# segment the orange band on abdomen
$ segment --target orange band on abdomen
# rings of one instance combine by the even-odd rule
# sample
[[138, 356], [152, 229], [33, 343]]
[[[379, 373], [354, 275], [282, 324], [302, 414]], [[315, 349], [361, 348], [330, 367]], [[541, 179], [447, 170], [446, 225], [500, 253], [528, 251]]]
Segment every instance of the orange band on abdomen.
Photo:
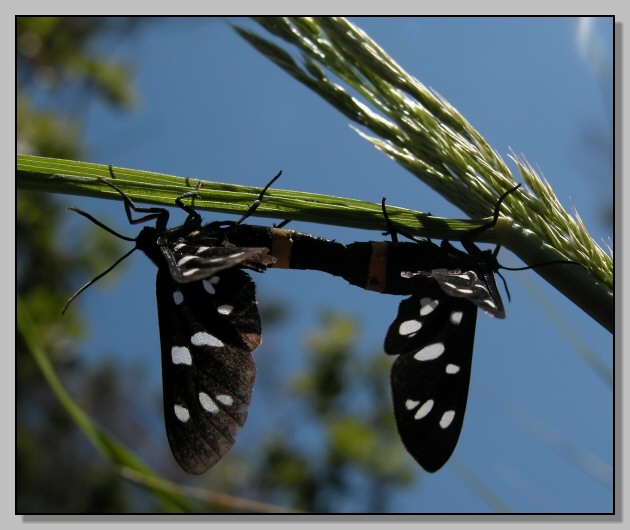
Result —
[[293, 242], [292, 238], [293, 230], [274, 229], [272, 235], [271, 250], [271, 254], [276, 260], [272, 267], [276, 268], [290, 268], [291, 255]]
[[388, 244], [384, 242], [372, 242], [372, 250], [368, 270], [368, 275], [366, 289], [382, 292], [385, 291], [387, 274], [387, 252]]

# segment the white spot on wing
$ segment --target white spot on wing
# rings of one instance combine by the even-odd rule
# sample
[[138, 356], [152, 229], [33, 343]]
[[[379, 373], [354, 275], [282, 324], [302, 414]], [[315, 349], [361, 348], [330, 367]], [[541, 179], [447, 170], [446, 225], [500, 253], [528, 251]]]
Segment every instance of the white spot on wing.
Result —
[[174, 404], [174, 412], [177, 419], [184, 423], [188, 421], [190, 418], [190, 414], [188, 410], [184, 407], [176, 404], [175, 406]]
[[445, 429], [450, 426], [455, 416], [455, 411], [453, 410], [449, 410], [444, 413], [441, 418], [439, 422], [440, 428]]
[[407, 399], [405, 403], [405, 407], [409, 410], [411, 410], [418, 406], [420, 402], [415, 400]]
[[210, 334], [206, 332], [196, 332], [191, 338], [191, 343], [196, 346], [222, 347], [224, 343], [217, 338]]
[[184, 298], [183, 294], [181, 291], [177, 290], [173, 292], [173, 296], [174, 302], [176, 305], [180, 305], [183, 302]]
[[231, 406], [233, 403], [233, 399], [230, 395], [220, 394], [215, 396], [217, 401], [226, 406]]
[[420, 315], [425, 316], [431, 313], [439, 304], [439, 300], [426, 297], [420, 300], [421, 307], [420, 308]]
[[205, 410], [214, 414], [218, 413], [219, 409], [215, 402], [206, 394], [200, 391], [199, 395], [199, 399], [200, 403]]
[[418, 410], [414, 416], [414, 419], [420, 419], [424, 417], [430, 412], [433, 407], [434, 403], [434, 400], [429, 399], [431, 400], [428, 400], [420, 406]]
[[454, 364], [449, 363], [448, 365], [447, 363], [446, 370], [445, 368], [446, 373], [452, 375], [458, 373], [460, 369], [460, 367]]
[[233, 308], [233, 306], [227, 304], [223, 304], [217, 308], [217, 310], [220, 314], [224, 315], [228, 315], [232, 312]]
[[172, 346], [171, 352], [172, 362], [175, 364], [179, 364], [192, 365], [192, 358], [190, 352], [188, 348], [183, 346]]
[[216, 292], [214, 287], [220, 280], [219, 276], [214, 276], [208, 279], [205, 279], [202, 281], [204, 289], [210, 294], [212, 295]]
[[399, 327], [399, 334], [406, 336], [412, 335], [416, 333], [420, 330], [422, 326], [421, 322], [414, 320], [409, 320], [401, 323]]
[[206, 252], [210, 247], [205, 246], [201, 246], [196, 250], [196, 254], [200, 254]]
[[443, 343], [437, 342], [424, 347], [415, 354], [414, 357], [416, 360], [421, 361], [433, 360], [437, 358], [444, 352], [445, 348]]
[[463, 316], [463, 312], [461, 311], [453, 311], [450, 316], [450, 320], [452, 324], [457, 325], [459, 325], [461, 321]]

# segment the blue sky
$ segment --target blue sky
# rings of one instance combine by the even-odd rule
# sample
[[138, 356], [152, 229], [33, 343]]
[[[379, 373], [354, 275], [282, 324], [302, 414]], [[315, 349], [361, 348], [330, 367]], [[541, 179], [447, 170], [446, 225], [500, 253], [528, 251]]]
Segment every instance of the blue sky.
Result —
[[[230, 183], [261, 186], [281, 168], [284, 174], [276, 187], [379, 202], [384, 194], [390, 204], [448, 217], [463, 217], [462, 213], [350, 130], [347, 119], [250, 47], [221, 19], [160, 21], [128, 39], [102, 43], [102, 52], [128, 60], [135, 66], [139, 107], [131, 114], [120, 114], [96, 103], [87, 109], [85, 137], [90, 153], [88, 161]], [[609, 512], [612, 508], [612, 486], [600, 478], [612, 475], [613, 389], [579, 355], [576, 342], [612, 370], [613, 336], [532, 272], [506, 273], [512, 297], [504, 322], [479, 314], [469, 400], [463, 431], [452, 460], [436, 475], [418, 474], [418, 483], [395, 501], [395, 512], [482, 512], [492, 510], [470, 487], [460, 470], [470, 469], [515, 512]], [[612, 240], [612, 228], [604, 216], [612, 201], [612, 20], [598, 19], [592, 28], [603, 49], [604, 67], [597, 69], [578, 39], [578, 20], [574, 18], [352, 18], [404, 68], [455, 106], [506, 161], [510, 152], [522, 155], [549, 181], [566, 209], [576, 209], [596, 240], [603, 246]], [[270, 362], [299, 366], [304, 334], [316, 328], [318, 312], [324, 307], [355, 316], [361, 322], [361, 347], [370, 352], [378, 349], [402, 299], [361, 291], [338, 279], [311, 272], [273, 270], [255, 277], [261, 306], [267, 298], [284, 300], [293, 312], [290, 325], [275, 332], [256, 353], [260, 378]], [[115, 283], [87, 290], [77, 303], [92, 328], [84, 355], [118, 351], [122, 360], [141, 359], [155, 368], [147, 376], [160, 380], [159, 353], [153, 265], [141, 255], [133, 255]], [[132, 235], [120, 203], [62, 196], [66, 202], [87, 210], [125, 234]], [[255, 390], [249, 418], [236, 443], [250, 443], [282, 423], [282, 413], [271, 414], [257, 402]], [[292, 222], [289, 227], [346, 242], [382, 238], [379, 233]], [[599, 472], [597, 476], [565, 457], [569, 445]], [[272, 409], [282, 411], [283, 400], [293, 399], [287, 392]], [[505, 250], [499, 256], [504, 264], [515, 262]], [[238, 24], [257, 29], [249, 19], [240, 19]], [[204, 211], [207, 221], [221, 218]], [[264, 345], [281, 345], [276, 353]]]

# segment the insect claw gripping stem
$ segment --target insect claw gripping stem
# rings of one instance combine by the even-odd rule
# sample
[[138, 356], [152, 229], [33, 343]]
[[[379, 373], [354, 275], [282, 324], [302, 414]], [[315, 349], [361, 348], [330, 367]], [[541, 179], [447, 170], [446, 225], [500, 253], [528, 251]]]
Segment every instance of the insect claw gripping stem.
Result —
[[[241, 224], [249, 217], [254, 213], [261, 203], [265, 194], [270, 187], [281, 175], [283, 171], [279, 171], [267, 184], [262, 190], [257, 198], [251, 205], [248, 209], [235, 224], [237, 225]], [[286, 225], [289, 221], [283, 222], [284, 223], [282, 226]]]
[[394, 227], [391, 221], [387, 212], [386, 205], [386, 197], [383, 197], [381, 203], [382, 211], [383, 215], [386, 225], [386, 232], [383, 233], [383, 235], [390, 235], [393, 243], [397, 243], [398, 241], [397, 232]]
[[383, 216], [385, 220], [387, 230], [382, 235], [389, 235], [391, 238], [393, 243], [398, 243], [398, 234], [400, 234], [411, 241], [415, 242], [419, 242], [420, 240], [414, 236], [402, 231], [395, 228], [388, 215], [385, 203], [386, 203], [386, 197], [383, 197], [381, 203]]
[[[481, 233], [493, 227], [497, 224], [500, 213], [500, 207], [508, 195], [516, 191], [522, 184], [518, 184], [502, 194], [497, 201], [494, 208], [493, 219], [489, 222], [479, 227], [472, 229], [463, 236], [461, 240], [462, 244], [467, 251], [470, 251], [468, 245], [472, 244], [472, 237], [476, 234]], [[498, 253], [498, 246], [494, 254]]]
[[199, 213], [195, 211], [192, 207], [185, 204], [182, 201], [183, 198], [191, 197], [195, 197], [199, 198], [199, 193], [198, 193], [202, 186], [203, 182], [202, 180], [198, 180], [197, 184], [194, 190], [184, 193], [179, 196], [175, 199], [175, 203], [188, 214], [188, 218], [186, 220], [184, 224], [188, 226], [192, 224], [201, 225], [201, 217]]
[[[103, 177], [99, 177], [100, 181], [109, 186], [119, 193], [124, 202], [126, 215], [130, 224], [138, 224], [146, 222], [155, 218], [156, 220], [157, 227], [164, 229], [168, 221], [169, 215], [168, 211], [163, 208], [155, 207], [140, 207], [136, 206], [132, 199], [115, 185]], [[139, 213], [145, 213], [150, 214], [138, 219], [133, 219], [131, 211]], [[109, 169], [112, 178], [115, 178], [111, 165], [110, 164]]]

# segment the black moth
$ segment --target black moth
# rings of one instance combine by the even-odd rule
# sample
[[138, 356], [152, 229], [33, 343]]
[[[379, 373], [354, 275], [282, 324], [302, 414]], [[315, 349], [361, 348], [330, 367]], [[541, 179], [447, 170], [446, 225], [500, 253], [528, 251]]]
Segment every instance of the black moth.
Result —
[[[201, 474], [214, 465], [234, 444], [237, 428], [245, 423], [254, 383], [256, 370], [252, 353], [261, 343], [261, 324], [255, 296], [255, 286], [249, 275], [238, 267], [262, 270], [273, 261], [264, 248], [219, 247], [212, 235], [220, 226], [237, 223], [212, 223], [202, 227], [200, 215], [182, 202], [183, 198], [196, 195], [197, 190], [182, 194], [175, 203], [189, 215], [180, 227], [167, 229], [169, 214], [166, 209], [136, 207], [132, 200], [114, 185], [102, 179], [123, 197], [127, 216], [131, 225], [156, 219], [155, 227], [145, 226], [136, 238], [125, 237], [108, 228], [88, 214], [75, 208], [71, 208], [120, 238], [135, 242], [135, 247], [106, 271], [81, 288], [68, 303], [88, 286], [108, 272], [136, 249], [143, 251], [158, 267], [156, 286], [162, 361], [164, 416], [167, 435], [173, 455], [183, 470], [193, 474]], [[252, 213], [261, 201], [256, 201], [238, 223]], [[132, 211], [147, 214], [138, 219], [132, 219]]]
[[403, 271], [402, 276], [417, 277], [420, 282], [416, 291], [399, 305], [398, 315], [386, 333], [384, 348], [387, 354], [398, 355], [391, 369], [391, 385], [396, 423], [402, 441], [408, 451], [426, 471], [435, 472], [447, 462], [454, 450], [461, 432], [469, 389], [477, 312], [478, 306], [491, 316], [503, 318], [506, 314], [493, 276], [498, 267], [495, 256], [489, 250], [466, 254], [446, 245], [432, 249], [437, 258], [442, 252], [460, 261], [455, 266], [411, 273]]
[[[578, 264], [571, 261], [549, 261], [532, 266], [515, 268], [500, 266], [496, 257], [500, 248], [482, 251], [472, 242], [471, 237], [492, 227], [497, 223], [501, 204], [508, 195], [521, 186], [517, 185], [503, 194], [497, 201], [492, 221], [468, 232], [461, 242], [466, 252], [456, 249], [447, 240], [438, 246], [427, 240], [417, 241], [421, 246], [425, 262], [417, 261], [415, 269], [406, 258], [394, 265], [402, 278], [417, 283], [406, 286], [411, 296], [400, 304], [397, 317], [387, 331], [384, 347], [387, 354], [398, 355], [391, 369], [391, 385], [397, 429], [407, 450], [426, 471], [435, 472], [447, 462], [454, 450], [461, 432], [468, 395], [477, 312], [478, 307], [488, 315], [498, 318], [505, 318], [504, 308], [495, 280], [495, 275], [500, 269], [521, 270], [552, 264]], [[383, 208], [390, 233], [395, 241], [395, 233]], [[410, 244], [393, 242], [394, 248]], [[415, 252], [410, 248], [402, 254]]]
[[[496, 256], [500, 249], [481, 251], [469, 238], [474, 234], [488, 229], [496, 224], [501, 203], [509, 193], [514, 192], [518, 185], [501, 196], [497, 203], [492, 221], [468, 233], [461, 242], [467, 252], [456, 249], [447, 240], [439, 247], [428, 241], [420, 241], [435, 258], [435, 265], [429, 269], [404, 270], [400, 273], [403, 278], [417, 279], [419, 283], [410, 297], [400, 304], [397, 317], [387, 331], [384, 347], [386, 354], [398, 355], [391, 369], [391, 385], [396, 423], [402, 441], [407, 450], [427, 472], [436, 472], [446, 463], [454, 451], [462, 429], [469, 389], [477, 312], [478, 306], [492, 317], [505, 318], [505, 310], [493, 275], [500, 269]], [[384, 214], [394, 241], [396, 237], [384, 210]]]

